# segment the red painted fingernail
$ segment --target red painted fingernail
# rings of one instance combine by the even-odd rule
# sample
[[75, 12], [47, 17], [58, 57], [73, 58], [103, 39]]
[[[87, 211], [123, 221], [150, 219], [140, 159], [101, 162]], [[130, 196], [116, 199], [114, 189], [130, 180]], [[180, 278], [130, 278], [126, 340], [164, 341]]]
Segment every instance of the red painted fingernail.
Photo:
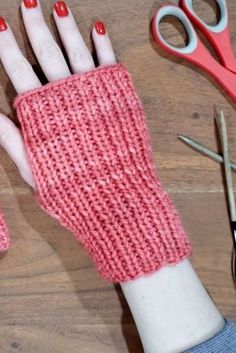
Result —
[[24, 4], [27, 9], [29, 9], [36, 8], [38, 4], [37, 5], [37, 0], [24, 0]]
[[8, 27], [7, 26], [6, 22], [5, 22], [4, 18], [0, 17], [0, 32], [6, 31]]
[[59, 2], [55, 3], [54, 7], [56, 12], [59, 17], [64, 17], [68, 16], [69, 13], [68, 10], [66, 3], [63, 1], [57, 1]]
[[103, 35], [105, 35], [106, 31], [105, 27], [103, 23], [104, 22], [99, 21], [94, 24], [96, 30], [98, 34]]

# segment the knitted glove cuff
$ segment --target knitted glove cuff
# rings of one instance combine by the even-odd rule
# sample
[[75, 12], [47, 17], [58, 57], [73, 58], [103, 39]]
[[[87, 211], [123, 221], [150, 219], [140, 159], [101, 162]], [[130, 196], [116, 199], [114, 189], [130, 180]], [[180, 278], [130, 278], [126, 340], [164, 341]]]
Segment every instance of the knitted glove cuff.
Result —
[[3, 214], [1, 210], [0, 211], [0, 252], [3, 252], [9, 249], [11, 243], [10, 241], [9, 232], [5, 222]]
[[116, 282], [126, 281], [157, 270], [165, 265], [176, 263], [190, 255], [191, 251], [189, 242], [183, 229], [176, 211], [157, 179], [151, 155], [151, 147], [142, 106], [134, 88], [130, 75], [122, 65], [116, 65], [101, 67], [87, 73], [72, 76], [64, 80], [49, 84], [41, 88], [20, 96], [14, 102], [22, 128], [23, 136], [37, 186], [39, 202], [44, 209], [74, 233], [90, 253], [99, 271], [104, 278]]

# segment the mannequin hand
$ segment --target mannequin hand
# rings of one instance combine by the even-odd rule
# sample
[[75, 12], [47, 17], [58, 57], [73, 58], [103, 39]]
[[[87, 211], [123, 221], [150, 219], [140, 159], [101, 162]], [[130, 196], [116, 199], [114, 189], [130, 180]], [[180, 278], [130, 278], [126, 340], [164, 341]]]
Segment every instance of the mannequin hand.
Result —
[[[92, 57], [80, 33], [70, 10], [65, 3], [60, 1], [54, 5], [53, 16], [66, 53], [69, 60], [71, 71], [68, 66], [60, 48], [54, 39], [44, 19], [39, 1], [26, 0], [21, 3], [21, 9], [23, 20], [29, 40], [39, 63], [45, 75], [49, 82], [65, 78], [72, 74], [85, 72], [94, 69], [95, 65]], [[0, 25], [0, 58], [5, 69], [10, 79], [18, 94], [26, 92], [41, 86], [39, 79], [33, 71], [32, 67], [19, 48], [11, 29], [8, 24], [3, 19]], [[27, 157], [21, 133], [20, 131], [9, 118], [0, 113], [0, 143], [15, 163], [23, 179], [31, 186], [35, 189], [35, 184]], [[96, 51], [99, 65], [107, 65], [114, 64], [116, 60], [109, 37], [104, 27], [101, 22], [96, 22], [92, 29], [92, 37]], [[31, 7], [26, 6], [30, 3]], [[32, 7], [35, 3], [36, 7]]]

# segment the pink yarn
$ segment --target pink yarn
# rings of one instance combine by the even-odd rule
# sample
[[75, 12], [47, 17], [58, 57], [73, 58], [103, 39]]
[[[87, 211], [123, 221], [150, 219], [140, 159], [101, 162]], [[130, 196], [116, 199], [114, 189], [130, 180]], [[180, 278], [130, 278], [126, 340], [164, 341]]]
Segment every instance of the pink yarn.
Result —
[[3, 252], [9, 249], [11, 243], [10, 241], [9, 232], [5, 222], [3, 214], [1, 210], [0, 211], [0, 252]]
[[130, 75], [122, 65], [116, 65], [101, 67], [87, 73], [72, 76], [68, 78], [48, 85], [17, 97], [15, 106], [22, 128], [25, 143], [37, 185], [38, 200], [44, 209], [74, 233], [76, 237], [91, 254], [97, 268], [103, 277], [114, 282], [126, 281], [157, 270], [168, 264], [174, 264], [190, 255], [191, 249], [189, 241], [181, 225], [178, 214], [157, 178], [151, 154], [151, 147], [147, 130], [143, 108], [133, 86]]

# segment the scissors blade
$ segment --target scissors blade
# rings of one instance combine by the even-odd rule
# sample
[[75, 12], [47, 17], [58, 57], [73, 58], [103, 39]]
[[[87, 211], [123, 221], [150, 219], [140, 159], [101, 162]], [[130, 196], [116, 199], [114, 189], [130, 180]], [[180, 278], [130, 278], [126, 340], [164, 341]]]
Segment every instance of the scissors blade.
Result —
[[[193, 139], [189, 137], [179, 134], [178, 137], [179, 139], [197, 151], [203, 154], [220, 163], [223, 163], [223, 157], [212, 150], [210, 148], [206, 147]], [[235, 171], [236, 171], [236, 163], [230, 161], [231, 168]]]

